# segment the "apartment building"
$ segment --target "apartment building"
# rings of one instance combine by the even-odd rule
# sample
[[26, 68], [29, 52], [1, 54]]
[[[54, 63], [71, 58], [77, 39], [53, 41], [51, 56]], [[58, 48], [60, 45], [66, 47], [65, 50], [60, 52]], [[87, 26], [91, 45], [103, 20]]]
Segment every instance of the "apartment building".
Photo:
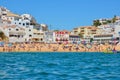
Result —
[[56, 43], [55, 36], [55, 32], [53, 31], [45, 31], [44, 34], [44, 42], [47, 43]]
[[55, 35], [54, 38], [56, 43], [64, 43], [65, 41], [65, 43], [69, 41], [69, 36], [70, 32], [65, 30], [61, 31], [55, 31]]
[[14, 25], [12, 26], [8, 26], [0, 27], [0, 29], [3, 33], [4, 31], [4, 33], [8, 38], [10, 43], [11, 41], [12, 43], [19, 42], [25, 42], [25, 29]]
[[80, 37], [81, 36], [77, 35], [70, 34], [69, 37], [69, 43], [80, 43]]
[[42, 31], [38, 31], [40, 30], [33, 29], [33, 33], [32, 42], [39, 42], [43, 43], [44, 41], [44, 32]]
[[92, 26], [80, 26], [82, 27], [74, 28], [72, 32], [76, 35], [83, 35], [81, 37], [81, 41], [91, 42], [90, 41], [90, 39], [94, 37], [93, 36], [97, 33], [97, 29], [99, 28]]

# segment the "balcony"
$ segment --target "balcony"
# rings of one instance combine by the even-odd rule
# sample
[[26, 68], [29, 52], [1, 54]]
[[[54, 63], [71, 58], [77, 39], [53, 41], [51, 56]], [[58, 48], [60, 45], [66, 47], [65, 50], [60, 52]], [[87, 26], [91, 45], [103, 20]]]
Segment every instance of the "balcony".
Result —
[[86, 34], [83, 32], [81, 32], [81, 34]]
[[83, 27], [79, 29], [83, 30], [86, 28]]
[[84, 30], [79, 31], [82, 32], [84, 32]]
[[96, 34], [96, 32], [92, 32], [92, 34]]
[[74, 28], [74, 30], [78, 30], [78, 28]]

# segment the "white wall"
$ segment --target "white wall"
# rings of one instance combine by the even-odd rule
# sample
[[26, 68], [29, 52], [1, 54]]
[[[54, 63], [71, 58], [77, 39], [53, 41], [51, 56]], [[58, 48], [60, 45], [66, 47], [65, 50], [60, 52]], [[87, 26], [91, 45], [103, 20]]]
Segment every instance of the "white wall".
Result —
[[[30, 41], [28, 40], [33, 38], [33, 28], [25, 28], [25, 34], [26, 34], [24, 38], [27, 40], [25, 41]], [[28, 36], [31, 35], [31, 37]]]
[[115, 25], [115, 32], [114, 37], [119, 37], [120, 27], [120, 25]]

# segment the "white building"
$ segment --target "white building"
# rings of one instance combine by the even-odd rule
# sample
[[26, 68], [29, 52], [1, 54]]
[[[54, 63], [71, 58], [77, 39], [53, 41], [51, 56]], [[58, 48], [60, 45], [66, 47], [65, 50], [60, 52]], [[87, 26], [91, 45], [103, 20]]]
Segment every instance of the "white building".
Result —
[[[9, 26], [1, 27], [0, 28], [5, 34], [9, 39], [10, 42], [28, 42], [32, 41], [32, 39], [34, 36], [33, 32], [33, 28], [27, 28], [21, 27], [14, 25], [13, 26]], [[15, 39], [15, 40], [14, 41], [14, 39]]]
[[42, 28], [41, 27], [42, 31], [48, 31], [48, 26], [45, 24], [40, 24], [40, 25]]
[[70, 32], [65, 30], [61, 31], [55, 31], [55, 35], [54, 39], [55, 37], [55, 42], [58, 43], [68, 43], [69, 41], [69, 36]]
[[114, 32], [114, 38], [118, 41], [120, 42], [120, 20], [118, 21], [114, 24], [115, 31]]
[[24, 14], [19, 17], [14, 17], [16, 18], [12, 21], [11, 22], [12, 25], [16, 25], [28, 28], [29, 26], [33, 26], [31, 22], [32, 18], [33, 20], [32, 16], [31, 16], [28, 14]]
[[104, 25], [98, 26], [97, 33], [95, 34], [105, 34], [114, 33], [114, 29], [113, 25], [107, 24], [109, 25]]
[[43, 31], [38, 31], [40, 30], [33, 29], [33, 33], [32, 42], [42, 42], [43, 44], [44, 40], [44, 35]]
[[[7, 35], [5, 36], [8, 36], [10, 42], [33, 42], [31, 41], [36, 42], [44, 42], [44, 31], [48, 31], [48, 26], [45, 24], [38, 24], [34, 18], [34, 16], [33, 18], [30, 14], [26, 14], [20, 15], [22, 16], [13, 13], [6, 9], [7, 8], [0, 7], [0, 29], [4, 31], [3, 32]], [[13, 40], [14, 39], [16, 40]]]
[[69, 35], [69, 43], [80, 43], [80, 36], [78, 35]]
[[23, 28], [21, 28], [17, 26], [13, 25], [14, 26], [10, 26], [0, 27], [0, 30], [4, 32], [4, 34], [8, 37], [9, 41], [10, 42], [14, 43], [15, 42], [24, 42], [25, 40], [25, 29]]
[[55, 39], [55, 32], [53, 31], [47, 31], [45, 32], [44, 33], [44, 39], [45, 43], [55, 43], [56, 42]]
[[101, 35], [95, 34], [97, 35], [94, 35], [93, 41], [95, 42], [104, 43], [108, 42], [112, 42], [113, 38], [113, 34], [99, 34]]
[[34, 34], [33, 35], [33, 31], [34, 31], [32, 27], [28, 27], [30, 28], [24, 28], [25, 30], [25, 34], [24, 39], [25, 37], [25, 42], [31, 42]]
[[120, 38], [119, 39], [120, 35], [119, 36], [120, 28], [120, 21], [118, 20], [117, 22], [105, 25], [98, 26], [97, 34], [95, 35], [94, 36], [94, 41], [96, 41], [102, 43], [109, 42], [113, 42], [115, 39], [118, 43], [118, 41]]

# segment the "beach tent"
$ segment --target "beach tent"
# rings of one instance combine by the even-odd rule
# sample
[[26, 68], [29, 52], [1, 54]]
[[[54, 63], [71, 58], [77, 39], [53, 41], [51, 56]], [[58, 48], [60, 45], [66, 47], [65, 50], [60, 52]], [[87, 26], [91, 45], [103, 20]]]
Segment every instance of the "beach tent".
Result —
[[12, 47], [12, 43], [8, 43], [8, 47]]
[[80, 44], [82, 42], [78, 41], [77, 44]]
[[3, 47], [5, 43], [4, 42], [0, 42], [0, 46]]

